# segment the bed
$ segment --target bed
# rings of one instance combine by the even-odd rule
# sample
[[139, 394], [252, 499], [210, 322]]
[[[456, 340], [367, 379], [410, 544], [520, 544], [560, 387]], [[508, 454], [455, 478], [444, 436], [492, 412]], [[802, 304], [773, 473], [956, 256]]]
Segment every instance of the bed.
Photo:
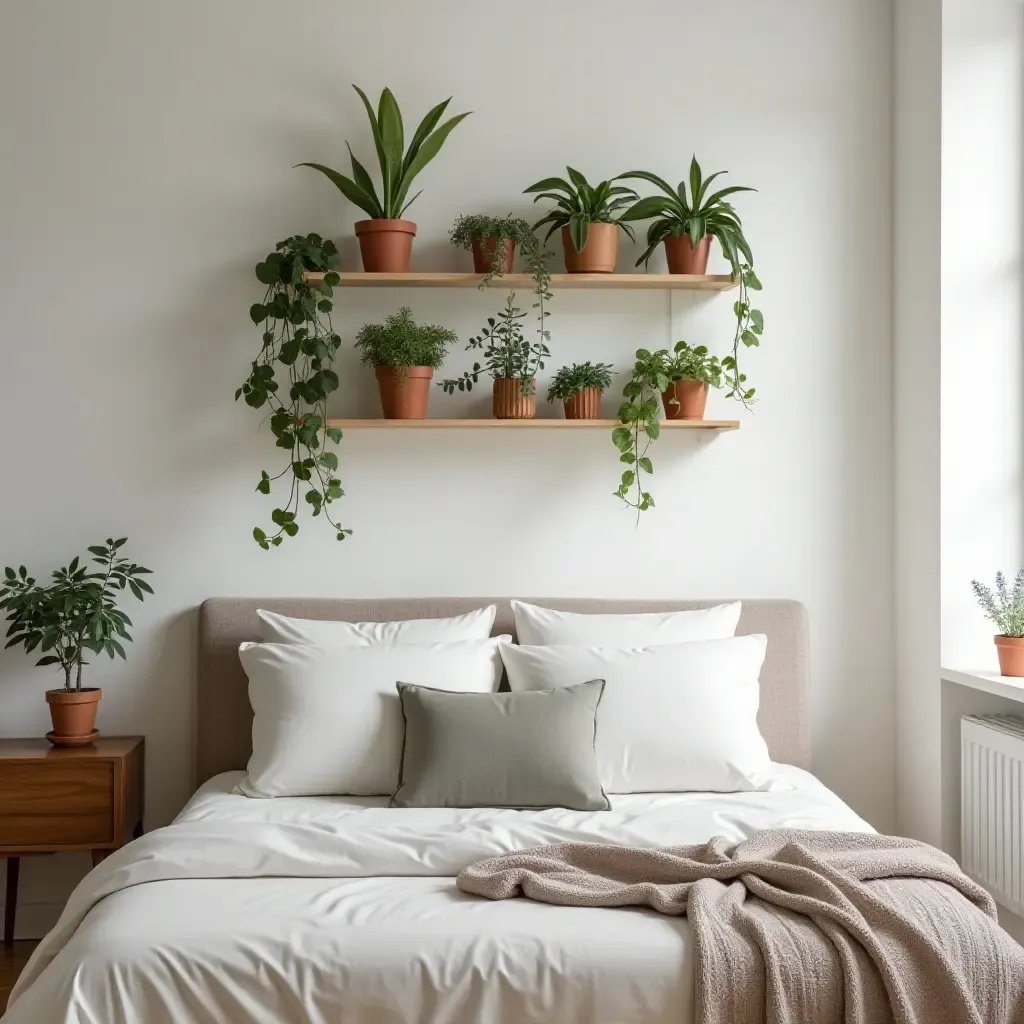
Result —
[[[766, 633], [770, 641], [762, 673], [759, 723], [775, 765], [769, 791], [736, 793], [637, 793], [613, 796], [610, 811], [388, 808], [386, 798], [302, 797], [255, 800], [233, 792], [249, 755], [251, 713], [237, 645], [255, 637], [257, 606], [297, 617], [366, 621], [451, 616], [493, 602], [500, 606], [493, 634], [513, 632], [507, 599], [319, 600], [212, 599], [200, 608], [196, 760], [198, 790], [172, 826], [149, 834], [105, 861], [77, 889], [60, 925], [41, 946], [16, 990], [4, 1024], [114, 1024], [121, 1021], [260, 1022], [538, 1021], [691, 1022], [694, 979], [688, 921], [640, 910], [557, 907], [520, 900], [485, 902], [462, 893], [453, 884], [458, 870], [481, 858], [538, 845], [577, 840], [653, 847], [697, 843], [719, 834], [738, 841], [762, 829], [781, 827], [871, 832], [870, 826], [809, 773], [807, 622], [803, 606], [791, 601], [745, 601], [738, 633]], [[713, 602], [544, 600], [546, 606], [577, 611], [633, 612], [705, 607]]]

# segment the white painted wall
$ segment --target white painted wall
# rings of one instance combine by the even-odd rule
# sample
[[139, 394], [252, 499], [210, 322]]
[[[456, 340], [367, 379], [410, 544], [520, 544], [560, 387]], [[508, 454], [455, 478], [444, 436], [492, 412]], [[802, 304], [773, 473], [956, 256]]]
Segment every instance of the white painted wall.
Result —
[[[137, 637], [128, 666], [96, 665], [90, 681], [103, 684], [102, 729], [147, 734], [149, 825], [167, 822], [189, 793], [195, 606], [209, 594], [532, 594], [794, 596], [809, 605], [813, 632], [815, 770], [880, 829], [893, 827], [891, 252], [891, 19], [887, 0], [793, 0], [787, 3], [637, 0], [626, 31], [620, 3], [527, 0], [508, 10], [469, 2], [355, 4], [349, 0], [143, 3], [39, 0], [0, 13], [0, 213], [5, 457], [0, 563], [24, 561], [39, 573], [111, 533], [129, 535], [130, 554], [154, 568], [157, 598], [136, 610]], [[350, 262], [353, 210], [315, 172], [291, 169], [300, 159], [342, 164], [345, 137], [366, 154], [369, 138], [351, 81], [375, 92], [389, 83], [412, 121], [443, 95], [474, 112], [423, 176], [414, 264], [431, 270], [466, 266], [445, 238], [458, 212], [526, 212], [520, 189], [569, 161], [594, 178], [642, 165], [681, 178], [691, 153], [762, 191], [741, 204], [765, 287], [766, 345], [748, 361], [762, 400], [739, 432], [703, 446], [674, 436], [657, 445], [656, 509], [637, 529], [611, 496], [618, 469], [611, 442], [601, 434], [435, 433], [351, 434], [344, 445], [345, 515], [356, 536], [342, 547], [310, 524], [280, 551], [264, 555], [249, 537], [273, 506], [251, 489], [275, 452], [255, 413], [230, 400], [259, 341], [244, 312], [260, 291], [250, 269], [280, 237], [316, 229], [341, 239]], [[729, 335], [729, 298], [669, 302], [665, 295], [559, 294], [550, 321], [556, 365], [589, 356], [628, 366], [632, 349], [686, 337], [724, 351]], [[345, 331], [403, 302], [467, 335], [500, 302], [501, 293], [346, 293]], [[46, 729], [45, 676], [16, 651], [0, 656], [0, 732], [37, 735]], [[374, 410], [374, 379], [347, 360], [339, 413]], [[53, 860], [26, 865], [26, 900], [59, 899]]]

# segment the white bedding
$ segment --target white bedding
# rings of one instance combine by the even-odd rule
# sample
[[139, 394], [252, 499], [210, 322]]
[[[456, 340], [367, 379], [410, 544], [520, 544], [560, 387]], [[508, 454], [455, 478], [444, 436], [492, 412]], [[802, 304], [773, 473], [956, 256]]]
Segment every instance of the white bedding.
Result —
[[486, 902], [458, 892], [453, 875], [476, 859], [540, 844], [572, 840], [663, 846], [702, 842], [717, 834], [737, 840], [765, 827], [872, 830], [811, 775], [789, 766], [773, 766], [779, 784], [773, 791], [726, 794], [634, 794], [614, 796], [608, 812], [389, 809], [385, 798], [304, 797], [257, 801], [231, 792], [242, 773], [218, 775], [199, 790], [172, 826], [151, 833], [108, 858], [79, 885], [57, 927], [40, 946], [19, 982], [3, 1024], [117, 1024], [158, 1022], [284, 1024], [432, 1022], [691, 1022], [693, 983], [688, 923], [639, 909], [562, 908], [525, 901]]

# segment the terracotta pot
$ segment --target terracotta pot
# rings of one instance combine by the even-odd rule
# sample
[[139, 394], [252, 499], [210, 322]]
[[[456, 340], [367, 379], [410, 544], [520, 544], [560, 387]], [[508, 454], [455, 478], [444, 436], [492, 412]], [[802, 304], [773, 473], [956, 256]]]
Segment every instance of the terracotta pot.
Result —
[[600, 406], [602, 391], [598, 388], [588, 388], [577, 392], [564, 402], [565, 418], [575, 420], [596, 419], [600, 418]]
[[671, 420], [703, 420], [708, 394], [708, 383], [692, 380], [681, 380], [672, 383], [662, 395], [665, 418]]
[[[522, 378], [496, 378], [493, 382], [492, 412], [495, 419], [531, 419], [535, 417], [536, 401], [536, 394], [522, 395]], [[535, 384], [534, 378], [530, 379], [531, 384]]]
[[1024, 638], [1011, 637], [998, 635], [993, 638], [997, 648], [1000, 671], [1002, 676], [1024, 677]]
[[[480, 274], [488, 273], [491, 268], [492, 258], [497, 242], [493, 239], [472, 239], [472, 249], [474, 272]], [[515, 240], [507, 239], [502, 242], [503, 257], [500, 269], [501, 274], [509, 274], [513, 271], [514, 257], [516, 244]]]
[[384, 417], [388, 419], [426, 419], [430, 384], [434, 372], [432, 368], [424, 366], [400, 367], [377, 365], [375, 371], [379, 387]]
[[619, 241], [619, 228], [618, 224], [602, 223], [589, 223], [587, 242], [579, 254], [574, 249], [568, 225], [561, 229], [566, 270], [570, 273], [611, 273], [615, 270]]
[[417, 228], [416, 223], [403, 219], [374, 219], [355, 222], [355, 232], [359, 241], [364, 272], [403, 273], [408, 272], [411, 255], [412, 244]]
[[64, 689], [50, 690], [46, 692], [46, 700], [49, 705], [53, 729], [46, 737], [54, 746], [81, 746], [93, 742], [98, 735], [95, 726], [98, 703], [102, 695], [101, 689], [96, 688], [69, 691]]
[[703, 275], [707, 272], [712, 236], [707, 233], [694, 250], [691, 245], [690, 235], [686, 234], [678, 237], [669, 236], [664, 239], [669, 274], [682, 274]]

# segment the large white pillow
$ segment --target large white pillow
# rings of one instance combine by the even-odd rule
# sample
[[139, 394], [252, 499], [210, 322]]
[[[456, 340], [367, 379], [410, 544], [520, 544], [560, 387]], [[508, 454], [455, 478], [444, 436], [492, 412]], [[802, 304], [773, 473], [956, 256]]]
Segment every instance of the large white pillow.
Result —
[[572, 685], [591, 679], [604, 679], [606, 684], [597, 715], [596, 751], [603, 785], [609, 793], [695, 791], [731, 792], [762, 788], [771, 761], [756, 722], [759, 700], [759, 674], [766, 650], [765, 635], [748, 636], [635, 649], [568, 646], [505, 646], [501, 651], [512, 691], [548, 689]]
[[510, 603], [514, 614], [518, 643], [525, 645], [599, 645], [609, 647], [636, 648], [693, 641], [734, 637], [741, 613], [741, 602], [732, 602], [705, 609], [656, 613], [618, 614], [583, 614], [558, 611], [514, 600]]
[[257, 610], [261, 640], [265, 642], [321, 645], [326, 646], [365, 646], [369, 645], [449, 642], [489, 639], [498, 606], [492, 605], [454, 617], [434, 619], [419, 619], [377, 622], [352, 622], [297, 619], [261, 609]]
[[405, 729], [396, 684], [400, 681], [460, 692], [496, 692], [503, 672], [499, 649], [512, 638], [506, 636], [479, 641], [391, 646], [338, 647], [242, 643], [238, 655], [249, 680], [249, 697], [254, 712], [253, 749], [246, 776], [238, 790], [248, 796], [265, 797], [335, 794], [358, 795], [388, 795], [396, 791]]

